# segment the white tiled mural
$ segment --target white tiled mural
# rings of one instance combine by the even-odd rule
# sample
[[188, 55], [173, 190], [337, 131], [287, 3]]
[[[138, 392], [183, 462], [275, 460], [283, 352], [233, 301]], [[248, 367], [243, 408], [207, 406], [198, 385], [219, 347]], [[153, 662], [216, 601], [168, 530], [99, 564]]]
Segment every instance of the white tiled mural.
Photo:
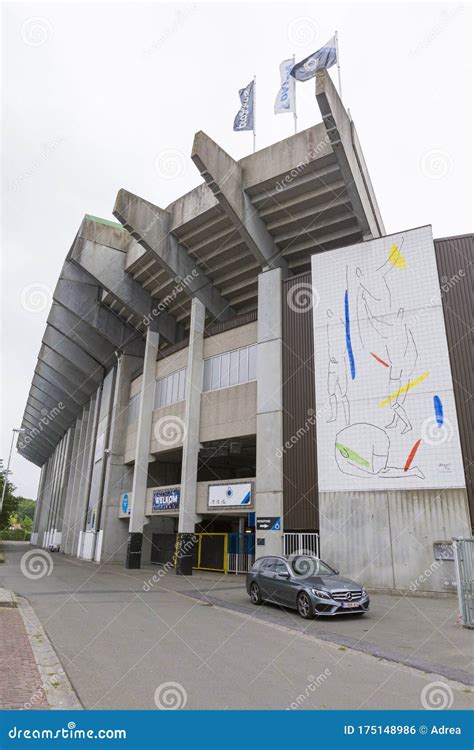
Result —
[[319, 491], [333, 491], [465, 487], [464, 476], [442, 305], [431, 227], [427, 226], [313, 256], [312, 267]]

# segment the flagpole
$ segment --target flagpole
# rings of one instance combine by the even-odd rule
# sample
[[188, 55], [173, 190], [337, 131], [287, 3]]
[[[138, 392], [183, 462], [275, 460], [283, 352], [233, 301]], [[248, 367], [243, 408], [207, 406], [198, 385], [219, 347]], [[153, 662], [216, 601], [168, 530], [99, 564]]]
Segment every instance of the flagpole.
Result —
[[336, 53], [337, 61], [338, 79], [339, 95], [342, 101], [342, 95], [341, 76], [340, 61], [339, 56], [338, 35], [338, 31], [335, 31], [335, 37]]
[[253, 102], [253, 153], [255, 153], [256, 149], [256, 75], [254, 75]]
[[[292, 86], [293, 84], [293, 89], [294, 93], [293, 98], [293, 102], [294, 110], [293, 108], [294, 122], [294, 131], [296, 135], [297, 133], [297, 120], [296, 99], [296, 83], [294, 79], [293, 78]], [[295, 54], [293, 54], [293, 68], [295, 65]]]

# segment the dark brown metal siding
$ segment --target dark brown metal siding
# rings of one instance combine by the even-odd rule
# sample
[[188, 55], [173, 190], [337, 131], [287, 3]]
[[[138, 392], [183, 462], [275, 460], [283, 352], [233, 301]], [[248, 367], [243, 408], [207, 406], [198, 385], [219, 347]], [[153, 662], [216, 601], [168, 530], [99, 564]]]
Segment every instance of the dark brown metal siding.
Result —
[[227, 330], [233, 329], [257, 320], [257, 310], [253, 310], [221, 322], [220, 321], [213, 323], [205, 328], [204, 337], [209, 337], [218, 334]]
[[474, 368], [472, 338], [473, 312], [473, 287], [474, 235], [470, 234], [435, 240], [435, 248], [440, 282], [454, 390], [470, 511], [472, 522], [474, 515], [473, 461], [474, 460], [473, 437], [474, 411], [472, 395], [474, 391], [473, 382], [473, 372]]
[[[282, 361], [283, 377], [283, 441], [284, 445], [283, 462], [284, 480], [283, 491], [284, 527], [286, 531], [309, 530], [318, 530], [319, 524], [317, 478], [316, 433], [314, 424], [315, 402], [313, 324], [311, 303], [307, 304], [308, 299], [307, 295], [311, 293], [311, 273], [309, 272], [287, 279], [283, 283], [282, 327], [283, 349]], [[298, 292], [301, 296], [302, 308], [296, 311], [296, 303]]]

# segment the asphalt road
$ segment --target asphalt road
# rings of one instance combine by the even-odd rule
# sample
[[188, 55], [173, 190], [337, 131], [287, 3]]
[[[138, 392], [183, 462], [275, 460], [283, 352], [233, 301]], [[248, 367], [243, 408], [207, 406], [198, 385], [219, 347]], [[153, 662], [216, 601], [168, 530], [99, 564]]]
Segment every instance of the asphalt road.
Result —
[[[367, 618], [347, 618], [344, 623], [304, 621], [292, 613], [276, 607], [252, 607], [243, 588], [243, 578], [207, 574], [185, 579], [170, 573], [158, 578], [158, 567], [129, 572], [119, 565], [95, 565], [53, 553], [51, 570], [47, 564], [41, 577], [21, 566], [23, 556], [35, 548], [21, 543], [4, 543], [7, 560], [0, 568], [0, 585], [28, 598], [48, 635], [84, 707], [114, 709], [153, 709], [175, 703], [189, 709], [338, 709], [349, 708], [398, 709], [421, 708], [441, 698], [446, 707], [461, 709], [473, 707], [473, 691], [465, 684], [350, 648], [340, 638], [375, 640], [371, 628], [380, 630], [380, 623], [396, 616], [396, 609], [374, 610]], [[463, 666], [469, 665], [469, 632], [464, 630], [458, 644], [451, 645], [454, 651], [466, 649]], [[430, 638], [431, 631], [419, 614], [419, 627]], [[332, 633], [336, 642], [318, 636]], [[388, 635], [396, 627], [395, 620], [387, 628]], [[387, 636], [387, 648], [393, 646], [393, 637]], [[433, 662], [439, 657], [433, 644]]]

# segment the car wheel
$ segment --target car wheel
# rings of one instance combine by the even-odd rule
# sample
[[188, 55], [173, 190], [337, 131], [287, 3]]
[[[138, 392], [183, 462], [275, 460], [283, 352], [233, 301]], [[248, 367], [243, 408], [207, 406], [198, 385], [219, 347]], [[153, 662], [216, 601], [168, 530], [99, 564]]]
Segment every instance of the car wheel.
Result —
[[250, 587], [250, 596], [252, 603], [256, 605], [261, 605], [262, 601], [260, 590], [258, 586], [255, 582], [253, 582]]
[[314, 615], [312, 603], [309, 596], [306, 592], [300, 592], [297, 598], [297, 610], [300, 616], [306, 619], [313, 619]]

